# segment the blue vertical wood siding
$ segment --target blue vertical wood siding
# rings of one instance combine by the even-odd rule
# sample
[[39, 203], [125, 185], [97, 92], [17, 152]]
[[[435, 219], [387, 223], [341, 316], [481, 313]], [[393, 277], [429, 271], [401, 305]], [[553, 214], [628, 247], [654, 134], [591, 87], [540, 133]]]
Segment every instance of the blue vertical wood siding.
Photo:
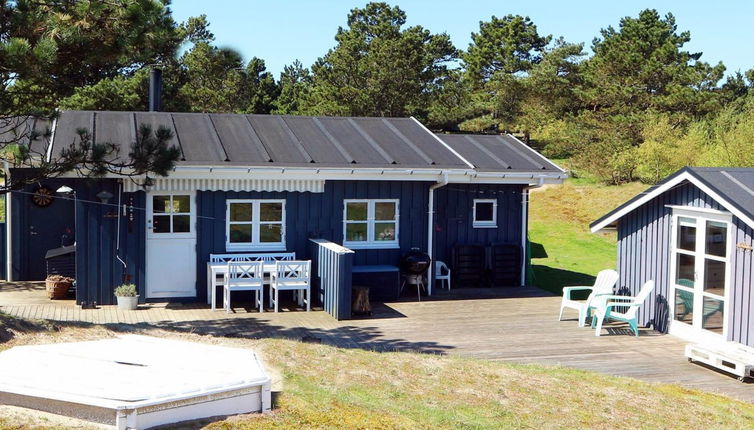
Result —
[[312, 259], [309, 238], [322, 238], [339, 244], [343, 244], [343, 199], [399, 199], [399, 249], [354, 249], [353, 264], [384, 264], [397, 265], [401, 255], [414, 247], [426, 249], [426, 226], [429, 182], [371, 181], [327, 181], [324, 193], [296, 192], [252, 192], [202, 191], [197, 193], [198, 220], [197, 237], [197, 295], [200, 300], [206, 300], [206, 263], [211, 253], [225, 253], [226, 199], [284, 199], [286, 203], [286, 250], [296, 252], [297, 258]]
[[[73, 201], [65, 198], [55, 198], [52, 204], [44, 208], [36, 206], [31, 199], [32, 193], [37, 189], [38, 185], [29, 185], [19, 191], [14, 191], [10, 193], [12, 217], [12, 230], [13, 280], [44, 280], [46, 276], [45, 263], [45, 257], [47, 250], [61, 246], [61, 238], [66, 228], [74, 228], [74, 212]], [[49, 179], [40, 184], [54, 192], [62, 185], [71, 185], [76, 181], [65, 179]], [[23, 177], [24, 172], [14, 169], [10, 172], [13, 178]]]
[[[435, 190], [434, 241], [434, 256], [436, 260], [444, 261], [449, 264], [451, 260], [451, 250], [455, 244], [478, 244], [485, 245], [506, 243], [521, 245], [526, 226], [522, 225], [523, 185], [452, 184], [448, 184], [444, 187]], [[497, 228], [473, 228], [473, 203], [474, 199], [497, 199]]]
[[[296, 192], [197, 192], [197, 300], [206, 301], [206, 263], [210, 253], [225, 253], [226, 199], [286, 199], [286, 250], [296, 252], [299, 258], [312, 259], [309, 238], [321, 238], [343, 244], [343, 199], [399, 199], [399, 247], [394, 249], [375, 249], [355, 250], [352, 264], [397, 265], [401, 256], [415, 246], [426, 251], [428, 193], [431, 182], [393, 181], [327, 181], [324, 193]], [[76, 190], [75, 225], [77, 248], [77, 303], [114, 304], [113, 289], [127, 278], [136, 284], [143, 303], [145, 296], [146, 240], [146, 196], [145, 192], [123, 193], [122, 203], [126, 209], [126, 214], [117, 210], [118, 180], [70, 180], [50, 185], [55, 189], [64, 183]], [[451, 184], [437, 190], [434, 222], [436, 258], [449, 262], [451, 246], [461, 243], [521, 243], [522, 186], [508, 185], [465, 185]], [[29, 195], [14, 195], [13, 213], [14, 255], [14, 271], [19, 274], [28, 269], [28, 241], [23, 240], [28, 231]], [[498, 202], [498, 227], [494, 229], [474, 229], [471, 225], [474, 198], [496, 198]], [[121, 257], [128, 263], [125, 270], [116, 258], [117, 222], [121, 218]], [[108, 191], [114, 195], [108, 205], [103, 205], [95, 195], [101, 191]], [[44, 221], [53, 219], [51, 211], [42, 211]], [[71, 224], [74, 213], [71, 209]]]
[[[118, 209], [118, 184], [116, 180], [83, 181], [79, 179], [73, 187], [76, 191], [76, 240], [77, 244], [76, 263], [77, 303], [113, 304], [115, 300], [113, 293], [114, 288], [127, 280], [136, 284], [140, 295], [140, 302], [144, 301], [145, 233], [144, 193], [123, 193], [122, 203], [127, 206], [133, 197], [133, 221], [129, 220], [131, 207], [124, 216]], [[126, 270], [116, 256], [118, 216], [121, 218], [120, 255], [127, 265]], [[108, 191], [114, 196], [108, 204], [103, 204], [95, 195], [101, 191]]]
[[[671, 230], [672, 210], [666, 205], [674, 205], [724, 210], [715, 200], [690, 183], [684, 183], [660, 195], [620, 219], [618, 226], [617, 269], [620, 275], [618, 286], [620, 292], [636, 294], [645, 281], [652, 279], [656, 282], [654, 293], [639, 310], [639, 320], [641, 324], [650, 325], [659, 331], [666, 332], [669, 326], [669, 313], [672, 300], [669, 296], [671, 247], [672, 243]], [[730, 290], [730, 303], [727, 317], [728, 327], [728, 340], [754, 346], [754, 305], [751, 294], [753, 261], [752, 252], [737, 248], [735, 244], [741, 242], [752, 244], [753, 230], [734, 216], [733, 221], [733, 240], [731, 244]]]

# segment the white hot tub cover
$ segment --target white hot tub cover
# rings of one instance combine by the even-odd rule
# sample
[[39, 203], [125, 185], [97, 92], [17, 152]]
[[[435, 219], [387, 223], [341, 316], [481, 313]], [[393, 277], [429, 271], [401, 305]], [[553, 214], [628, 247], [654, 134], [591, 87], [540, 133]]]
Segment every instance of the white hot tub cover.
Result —
[[[254, 352], [249, 350], [135, 335], [124, 335], [116, 338], [92, 341], [43, 345], [18, 346], [0, 353], [0, 392], [24, 396], [50, 399], [117, 410], [131, 410], [255, 387], [265, 387], [269, 391], [270, 380]], [[263, 400], [262, 410], [270, 409]]]

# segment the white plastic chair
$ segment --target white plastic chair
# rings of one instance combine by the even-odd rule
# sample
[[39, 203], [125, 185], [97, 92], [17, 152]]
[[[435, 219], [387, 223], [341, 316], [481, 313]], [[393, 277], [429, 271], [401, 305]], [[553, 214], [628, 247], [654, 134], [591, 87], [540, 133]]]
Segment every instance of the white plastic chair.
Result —
[[435, 277], [435, 281], [441, 281], [440, 285], [443, 289], [447, 281], [447, 288], [449, 292], [451, 288], [451, 271], [445, 263], [441, 261], [435, 261], [435, 271], [434, 275]]
[[[627, 322], [637, 337], [639, 336], [638, 327], [638, 318], [637, 313], [639, 308], [650, 295], [654, 288], [655, 284], [653, 280], [649, 280], [643, 285], [636, 297], [629, 296], [607, 295], [601, 297], [605, 300], [602, 305], [595, 308], [592, 320], [592, 327], [596, 329], [595, 336], [600, 336], [603, 323], [606, 320], [613, 320]], [[624, 312], [619, 312], [614, 308], [627, 307], [628, 309]]]
[[[279, 291], [284, 291], [289, 290], [294, 291], [294, 298], [298, 299], [299, 304], [306, 303], [306, 310], [310, 312], [311, 306], [311, 261], [278, 261], [275, 263], [276, 269], [271, 273], [270, 286], [270, 306], [274, 307], [274, 311], [278, 313], [279, 303]], [[305, 300], [301, 295], [305, 292]]]
[[[617, 282], [619, 277], [618, 273], [614, 270], [610, 269], [606, 269], [599, 272], [593, 286], [576, 286], [564, 287], [560, 310], [559, 321], [562, 320], [563, 313], [565, 308], [570, 308], [578, 311], [578, 327], [584, 327], [586, 318], [588, 317], [591, 309], [595, 308], [596, 302], [603, 299], [596, 299], [596, 295], [613, 294], [613, 288]], [[588, 298], [583, 301], [571, 299], [571, 293], [575, 291], [590, 291]]]
[[223, 283], [224, 291], [223, 306], [227, 313], [231, 312], [231, 291], [255, 291], [256, 306], [258, 306], [259, 312], [263, 312], [264, 263], [261, 261], [256, 261], [234, 262], [232, 261], [227, 263], [228, 267], [227, 272], [224, 276]]

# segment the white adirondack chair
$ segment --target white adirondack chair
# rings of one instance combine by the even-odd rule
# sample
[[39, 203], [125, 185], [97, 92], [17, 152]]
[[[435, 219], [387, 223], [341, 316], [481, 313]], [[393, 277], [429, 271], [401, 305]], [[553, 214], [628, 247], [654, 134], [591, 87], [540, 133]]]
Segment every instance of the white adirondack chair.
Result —
[[258, 306], [259, 312], [263, 312], [263, 294], [264, 278], [263, 261], [231, 261], [227, 263], [228, 268], [223, 280], [224, 291], [223, 304], [226, 312], [231, 312], [231, 292], [236, 291], [255, 291], [256, 306]]
[[[606, 320], [614, 320], [628, 323], [637, 336], [639, 336], [637, 318], [638, 309], [653, 291], [655, 284], [653, 280], [648, 280], [641, 288], [637, 296], [633, 297], [629, 296], [607, 295], [601, 297], [605, 300], [603, 305], [595, 308], [592, 320], [592, 327], [596, 328], [595, 336], [600, 336], [603, 323]], [[627, 307], [628, 309], [624, 312], [619, 312], [614, 308]]]
[[[584, 327], [586, 318], [589, 316], [590, 310], [595, 308], [596, 301], [601, 300], [596, 298], [597, 295], [612, 294], [613, 288], [617, 282], [619, 277], [618, 273], [614, 270], [610, 269], [606, 269], [599, 272], [593, 286], [574, 286], [564, 287], [559, 318], [561, 321], [565, 308], [570, 308], [578, 311], [578, 327]], [[574, 291], [591, 291], [586, 300], [575, 300], [571, 298]]]

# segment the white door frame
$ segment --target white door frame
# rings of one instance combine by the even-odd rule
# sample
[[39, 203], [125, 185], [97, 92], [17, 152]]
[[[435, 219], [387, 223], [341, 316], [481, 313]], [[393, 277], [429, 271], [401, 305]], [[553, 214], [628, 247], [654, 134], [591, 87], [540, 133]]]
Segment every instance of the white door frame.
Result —
[[[156, 298], [187, 297], [197, 297], [196, 280], [196, 206], [196, 191], [156, 191], [154, 192], [148, 192], [146, 196], [146, 238], [145, 236], [146, 244], [145, 248], [146, 258], [145, 276], [146, 282], [146, 286], [145, 290], [147, 299]], [[175, 240], [181, 241], [191, 248], [193, 256], [192, 263], [188, 265], [194, 269], [188, 271], [193, 279], [193, 289], [192, 293], [184, 292], [179, 293], [154, 291], [150, 286], [149, 266], [152, 264], [162, 268], [165, 263], [159, 257], [166, 257], [162, 255], [151, 255], [150, 250], [150, 241], [154, 241]], [[173, 195], [188, 195], [190, 199], [189, 204], [190, 211], [189, 226], [189, 232], [181, 233], [154, 233], [152, 217], [153, 215], [153, 197], [158, 196], [171, 196]], [[170, 270], [169, 266], [164, 269]], [[172, 217], [171, 219], [171, 229], [172, 227]]]
[[[731, 295], [732, 266], [731, 261], [733, 242], [733, 230], [732, 215], [727, 212], [704, 208], [672, 206], [670, 249], [670, 266], [668, 279], [669, 285], [668, 301], [669, 305], [669, 333], [690, 341], [706, 341], [717, 342], [728, 339], [729, 324], [728, 324]], [[721, 297], [718, 295], [704, 292], [703, 289], [706, 236], [706, 221], [714, 221], [726, 224], [726, 244], [724, 293], [722, 297], [724, 302], [723, 313], [723, 333], [719, 334], [702, 328], [703, 314], [703, 300], [704, 296]], [[678, 236], [679, 217], [695, 218], [696, 237], [695, 250], [693, 254], [695, 258], [695, 275], [693, 292], [694, 302], [694, 311], [692, 325], [675, 320], [675, 305], [677, 260], [676, 255]]]

